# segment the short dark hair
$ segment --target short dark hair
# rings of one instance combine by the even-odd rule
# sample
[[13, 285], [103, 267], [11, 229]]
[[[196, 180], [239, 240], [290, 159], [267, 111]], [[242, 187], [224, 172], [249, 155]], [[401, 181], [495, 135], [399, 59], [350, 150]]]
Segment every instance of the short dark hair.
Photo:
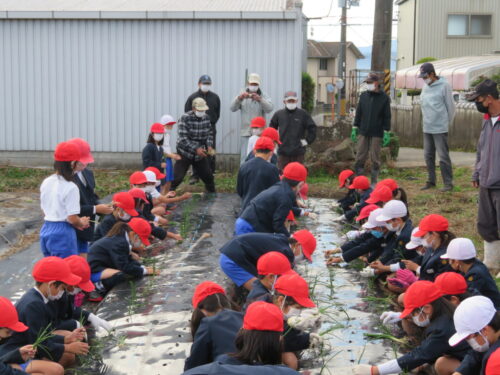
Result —
[[72, 163], [71, 161], [55, 161], [54, 164], [54, 170], [60, 175], [67, 181], [72, 181], [74, 172], [73, 170]]
[[286, 298], [285, 301], [284, 305], [287, 306], [292, 306], [298, 304], [298, 303], [293, 297], [289, 296], [287, 296], [278, 292], [275, 289], [275, 295], [274, 293], [273, 300], [274, 302], [277, 301], [278, 297], [280, 297], [281, 296]]
[[[57, 287], [62, 286], [60, 285], [65, 285], [65, 283], [61, 281], [55, 281], [54, 284]], [[45, 282], [38, 282], [37, 280], [36, 285], [38, 287], [39, 287]]]
[[465, 292], [461, 294], [449, 295], [444, 295], [443, 297], [449, 301], [450, 301], [452, 296], [453, 296], [457, 297], [460, 302], [461, 302], [466, 299], [472, 296], [472, 295], [470, 292], [466, 291]]
[[209, 312], [214, 313], [222, 309], [232, 309], [233, 306], [225, 294], [219, 293], [214, 294], [210, 295], [203, 299], [193, 311], [190, 323], [191, 334], [194, 341], [195, 334], [202, 320], [205, 316], [201, 309], [203, 309]]
[[267, 149], [256, 149], [255, 151], [258, 153], [266, 154], [267, 155], [272, 152], [274, 151]]
[[472, 258], [463, 260], [460, 261], [466, 264], [471, 264], [475, 262], [476, 260], [476, 258]]
[[497, 311], [491, 320], [487, 325], [491, 327], [493, 330], [498, 331], [500, 330], [500, 312], [498, 311]]
[[235, 339], [236, 353], [229, 354], [230, 356], [247, 365], [253, 365], [257, 364], [268, 365], [278, 365], [282, 363], [283, 344], [281, 338], [282, 332], [272, 331], [263, 331], [240, 329]]
[[292, 187], [292, 188], [297, 186], [300, 182], [301, 181], [292, 180], [284, 177], [283, 176], [282, 181], [287, 183], [288, 185]]
[[[156, 144], [157, 142], [154, 140], [153, 133], [150, 132], [148, 136], [147, 143], [151, 143]], [[159, 145], [162, 146], [164, 142], [164, 138], [162, 138], [162, 140], [158, 142], [158, 146]]]

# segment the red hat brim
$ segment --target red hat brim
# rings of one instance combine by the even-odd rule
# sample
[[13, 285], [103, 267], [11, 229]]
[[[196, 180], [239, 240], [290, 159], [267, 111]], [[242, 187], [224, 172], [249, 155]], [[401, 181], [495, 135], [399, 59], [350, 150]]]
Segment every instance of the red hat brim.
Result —
[[305, 297], [302, 297], [292, 296], [295, 301], [302, 306], [308, 308], [312, 308], [316, 307], [316, 306], [313, 301], [309, 298]]
[[78, 287], [82, 289], [82, 290], [86, 292], [90, 292], [96, 289], [93, 283], [89, 280], [86, 280], [88, 281], [78, 284]]
[[18, 332], [24, 332], [30, 328], [18, 320], [16, 323], [8, 325], [7, 328], [8, 328], [13, 331]]

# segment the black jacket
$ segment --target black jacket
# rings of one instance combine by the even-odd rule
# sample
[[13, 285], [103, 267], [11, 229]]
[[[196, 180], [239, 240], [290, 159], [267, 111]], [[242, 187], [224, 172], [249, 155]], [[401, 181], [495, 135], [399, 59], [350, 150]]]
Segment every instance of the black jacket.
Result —
[[129, 244], [124, 234], [111, 237], [104, 237], [92, 244], [89, 250], [88, 258], [88, 262], [91, 268], [92, 273], [100, 272], [107, 268], [111, 268], [119, 270], [126, 274], [138, 279], [143, 277], [144, 271], [141, 265], [130, 257], [130, 248]]
[[[56, 328], [53, 319], [53, 314], [51, 309], [44, 301], [41, 295], [36, 289], [32, 288], [26, 292], [16, 304], [16, 309], [18, 313], [20, 321], [30, 328], [26, 331], [22, 332], [14, 332], [4, 345], [0, 346], [0, 357], [14, 350], [23, 346], [33, 344], [41, 331], [45, 329], [52, 330]], [[64, 352], [64, 336], [55, 335], [42, 343], [37, 352], [36, 357], [38, 359], [45, 357], [57, 362], [60, 360]]]
[[225, 255], [242, 268], [256, 277], [258, 276], [256, 265], [259, 257], [269, 252], [274, 251], [283, 253], [289, 260], [293, 267], [294, 256], [289, 244], [288, 238], [282, 234], [258, 233], [249, 233], [236, 236], [227, 242], [219, 251]]
[[448, 355], [456, 358], [460, 360], [464, 358], [470, 348], [468, 344], [464, 341], [453, 347], [449, 345], [448, 341], [451, 336], [456, 332], [454, 326], [453, 319], [442, 315], [432, 321], [429, 326], [425, 328], [425, 338], [420, 345], [408, 353], [397, 359], [398, 364], [404, 371], [409, 371], [426, 363], [434, 363], [437, 358], [444, 355]]
[[218, 356], [223, 354], [234, 353], [236, 349], [234, 342], [235, 338], [243, 323], [243, 313], [231, 310], [223, 310], [213, 316], [203, 318], [195, 335], [191, 349], [190, 356], [186, 359], [184, 369], [185, 371], [192, 368], [213, 362]]
[[305, 139], [308, 144], [312, 144], [316, 137], [316, 125], [310, 115], [304, 110], [300, 108], [291, 111], [286, 108], [276, 111], [271, 120], [269, 126], [279, 130], [280, 140], [283, 143], [279, 146], [278, 153], [280, 155], [290, 156], [303, 155], [307, 149], [301, 144], [301, 139]]
[[414, 250], [410, 250], [406, 249], [405, 245], [411, 240], [411, 235], [413, 228], [412, 222], [409, 218], [405, 223], [404, 226], [399, 235], [394, 234], [389, 241], [385, 247], [384, 251], [380, 257], [380, 261], [385, 265], [400, 263], [400, 268], [406, 268], [403, 262], [400, 261], [403, 259], [411, 259], [415, 258], [419, 254]]
[[14, 349], [10, 352], [5, 354], [0, 357], [0, 375], [27, 375], [27, 373], [23, 371], [15, 369], [7, 364], [19, 364], [24, 363], [20, 354], [19, 349]]
[[498, 340], [492, 345], [491, 345], [488, 351], [483, 353], [474, 350], [470, 350], [462, 361], [459, 367], [455, 371], [460, 373], [462, 375], [485, 375], [485, 371], [487, 363], [490, 357], [495, 351], [500, 350], [500, 340]]
[[246, 300], [242, 310], [244, 314], [249, 305], [254, 302], [259, 301], [264, 301], [272, 304], [272, 296], [270, 291], [262, 284], [260, 280], [256, 279], [252, 284], [252, 288], [246, 298]]
[[249, 161], [242, 164], [239, 170], [237, 178], [237, 192], [242, 200], [241, 207], [241, 213], [243, 211], [253, 198], [276, 183], [280, 181], [278, 168], [274, 165], [259, 157], [255, 157]]
[[210, 121], [215, 133], [215, 125], [220, 117], [220, 99], [218, 95], [211, 91], [204, 93], [199, 89], [199, 90], [190, 95], [186, 101], [185, 106], [184, 112], [186, 113], [192, 110], [192, 104], [193, 100], [199, 97], [205, 100], [209, 108], [206, 113], [209, 115]]
[[290, 234], [284, 224], [289, 213], [296, 204], [296, 194], [287, 182], [281, 181], [260, 193], [250, 202], [242, 213], [240, 217], [249, 223], [256, 232], [275, 233], [281, 233], [289, 236]]
[[495, 281], [492, 277], [488, 269], [480, 260], [476, 259], [472, 266], [464, 276], [468, 285], [469, 289], [473, 289], [482, 295], [489, 298], [493, 303], [498, 311], [500, 308], [500, 294], [497, 286]]
[[356, 111], [356, 114], [353, 126], [359, 128], [359, 134], [369, 137], [383, 137], [384, 131], [390, 131], [391, 127], [391, 117], [390, 98], [382, 91], [377, 92], [367, 91], [360, 95]]
[[359, 202], [360, 198], [359, 194], [356, 191], [356, 189], [349, 189], [347, 193], [343, 198], [339, 199], [338, 198], [338, 202], [344, 213], [345, 213], [351, 209], [350, 207], [354, 205], [355, 203]]
[[47, 305], [50, 309], [53, 315], [52, 322], [53, 320], [55, 328], [62, 329], [60, 325], [64, 322], [71, 320], [74, 321], [78, 321], [83, 320], [83, 325], [87, 325], [90, 312], [84, 310], [80, 307], [76, 307], [74, 304], [74, 297], [65, 292], [62, 297], [58, 300], [54, 301], [49, 301]]
[[155, 167], [159, 170], [162, 171], [161, 165], [164, 155], [163, 147], [161, 146], [158, 147], [155, 143], [147, 143], [145, 147], [144, 147], [142, 151], [142, 155], [143, 169], [150, 167]]
[[81, 172], [86, 182], [86, 186], [76, 173], [73, 177], [73, 181], [79, 189], [80, 195], [80, 217], [88, 216], [91, 220], [89, 227], [83, 230], [76, 230], [76, 235], [79, 240], [89, 242], [93, 240], [94, 227], [95, 227], [94, 223], [95, 219], [94, 208], [98, 203], [99, 198], [95, 192], [95, 180], [93, 172], [90, 169], [86, 168]]
[[306, 332], [298, 330], [289, 326], [285, 319], [284, 324], [283, 338], [284, 346], [284, 352], [292, 352], [301, 351], [309, 348], [310, 342], [310, 334]]
[[348, 221], [352, 221], [368, 203], [365, 202], [369, 197], [373, 190], [371, 187], [363, 191], [359, 197], [359, 204], [355, 205], [352, 209], [347, 210], [344, 214], [344, 215]]
[[95, 230], [93, 237], [93, 242], [94, 242], [104, 237], [109, 231], [117, 222], [118, 221], [113, 214], [109, 214], [104, 216], [104, 219], [99, 222], [99, 224]]
[[377, 251], [377, 249], [381, 249], [382, 243], [384, 242], [384, 238], [375, 238], [369, 231], [364, 233], [363, 233], [355, 239], [347, 242], [341, 246], [342, 256], [345, 262], [350, 262], [355, 259], [368, 253]]
[[446, 247], [442, 246], [436, 250], [428, 249], [423, 256], [420, 270], [419, 279], [420, 280], [434, 281], [437, 276], [442, 273], [447, 272], [454, 272], [449, 263], [448, 259], [441, 259], [440, 257], [446, 253]]
[[[271, 164], [275, 165], [276, 167], [278, 161], [277, 156], [274, 152], [271, 158]], [[254, 151], [250, 151], [245, 160], [245, 162], [252, 160], [255, 156], [253, 152]]]

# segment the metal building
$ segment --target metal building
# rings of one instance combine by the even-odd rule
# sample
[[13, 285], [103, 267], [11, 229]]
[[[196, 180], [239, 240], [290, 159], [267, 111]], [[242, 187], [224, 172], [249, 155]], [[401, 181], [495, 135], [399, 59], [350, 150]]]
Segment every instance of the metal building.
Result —
[[213, 81], [213, 91], [219, 94], [222, 103], [221, 118], [218, 124], [217, 149], [219, 154], [231, 155], [238, 154], [240, 115], [229, 111], [230, 103], [244, 86], [245, 72], [258, 72], [262, 78], [262, 89], [270, 95], [277, 109], [282, 108], [282, 94], [292, 88], [300, 93], [301, 73], [305, 69], [306, 53], [306, 20], [302, 13], [300, 1], [283, 0], [3, 0], [0, 4], [0, 163], [35, 165], [50, 164], [52, 150], [58, 142], [73, 137], [87, 138], [96, 154], [96, 163], [105, 166], [140, 163], [139, 153], [145, 144], [149, 126], [167, 112], [177, 117], [182, 114], [186, 97], [197, 89], [199, 75], [209, 74]]

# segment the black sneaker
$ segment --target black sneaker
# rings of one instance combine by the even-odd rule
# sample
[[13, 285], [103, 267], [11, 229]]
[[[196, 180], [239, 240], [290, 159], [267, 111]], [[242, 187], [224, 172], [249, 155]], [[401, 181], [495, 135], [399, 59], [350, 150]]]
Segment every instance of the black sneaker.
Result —
[[436, 185], [428, 182], [419, 190], [423, 190], [421, 191], [431, 189], [436, 187]]
[[448, 192], [453, 190], [453, 185], [445, 185], [444, 187], [439, 190], [442, 192]]
[[104, 297], [104, 293], [99, 292], [98, 290], [94, 290], [88, 294], [87, 300], [90, 302], [100, 302], [102, 301]]

